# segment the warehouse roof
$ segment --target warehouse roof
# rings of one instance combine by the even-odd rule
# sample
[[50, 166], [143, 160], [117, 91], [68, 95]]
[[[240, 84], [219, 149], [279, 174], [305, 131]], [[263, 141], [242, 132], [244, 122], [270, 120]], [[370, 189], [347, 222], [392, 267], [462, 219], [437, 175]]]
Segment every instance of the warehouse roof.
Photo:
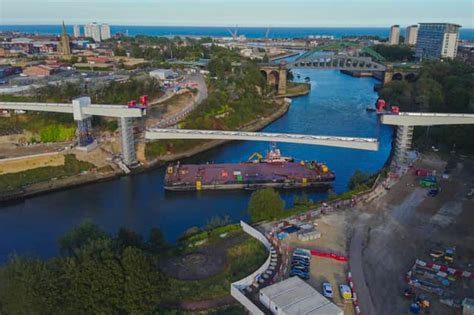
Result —
[[308, 284], [299, 278], [297, 277], [293, 277], [272, 285], [260, 290], [260, 295], [264, 295], [270, 299], [273, 305], [277, 306], [284, 314], [327, 315], [342, 315], [343, 311]]

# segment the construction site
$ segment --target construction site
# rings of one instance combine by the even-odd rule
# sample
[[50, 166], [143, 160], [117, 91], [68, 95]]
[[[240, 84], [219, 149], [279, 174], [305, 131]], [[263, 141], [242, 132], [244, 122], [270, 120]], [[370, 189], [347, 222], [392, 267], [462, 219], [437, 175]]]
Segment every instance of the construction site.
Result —
[[[474, 295], [474, 237], [472, 209], [474, 209], [474, 163], [469, 159], [454, 155], [444, 156], [429, 152], [419, 157], [415, 163], [407, 168], [393, 167], [387, 179], [380, 184], [381, 190], [376, 189], [357, 200], [325, 204], [305, 214], [263, 226], [266, 232], [278, 239], [283, 257], [283, 278], [293, 274], [291, 256], [294, 250], [304, 249], [311, 253], [311, 262], [308, 269], [306, 281], [314, 288], [324, 294], [324, 288], [329, 282], [334, 293], [330, 300], [348, 314], [468, 314]], [[348, 285], [353, 289], [352, 296], [347, 300], [340, 289], [340, 285]], [[307, 238], [308, 231], [313, 231], [314, 237]]]

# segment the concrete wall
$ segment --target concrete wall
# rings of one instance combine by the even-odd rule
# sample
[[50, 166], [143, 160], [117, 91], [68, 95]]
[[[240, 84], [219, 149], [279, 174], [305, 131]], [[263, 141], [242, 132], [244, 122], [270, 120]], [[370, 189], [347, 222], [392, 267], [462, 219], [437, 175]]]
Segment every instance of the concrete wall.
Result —
[[[249, 299], [244, 295], [241, 291], [252, 284], [255, 280], [256, 276], [266, 271], [270, 264], [271, 258], [270, 250], [267, 259], [263, 265], [258, 269], [254, 272], [248, 276], [242, 279], [231, 284], [231, 295], [240, 303], [252, 314], [263, 315], [264, 313]], [[269, 251], [271, 246], [271, 245], [267, 238], [261, 233], [253, 227], [242, 221], [240, 223], [243, 230], [248, 234], [254, 238], [260, 241]]]

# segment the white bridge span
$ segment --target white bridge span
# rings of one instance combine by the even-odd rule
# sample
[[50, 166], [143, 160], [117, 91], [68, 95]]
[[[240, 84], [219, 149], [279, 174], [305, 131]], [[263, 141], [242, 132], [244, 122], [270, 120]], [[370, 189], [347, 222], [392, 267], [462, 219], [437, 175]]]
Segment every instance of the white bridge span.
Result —
[[402, 112], [396, 115], [382, 115], [381, 122], [384, 124], [402, 126], [421, 126], [444, 125], [474, 124], [474, 114], [450, 113], [430, 113], [408, 112]]
[[258, 141], [281, 142], [294, 143], [329, 146], [365, 150], [377, 151], [379, 146], [378, 140], [373, 138], [340, 137], [334, 136], [323, 136], [296, 134], [270, 133], [256, 132], [234, 131], [202, 130], [170, 129], [165, 129], [151, 128], [146, 130], [145, 138], [149, 140], [172, 139], [209, 139], [232, 140], [243, 140]]

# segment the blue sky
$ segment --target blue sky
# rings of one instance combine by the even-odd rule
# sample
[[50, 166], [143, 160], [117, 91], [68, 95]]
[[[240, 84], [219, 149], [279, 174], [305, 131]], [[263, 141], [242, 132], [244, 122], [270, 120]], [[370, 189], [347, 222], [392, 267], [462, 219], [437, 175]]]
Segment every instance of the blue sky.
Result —
[[200, 26], [227, 26], [231, 25], [250, 26], [355, 26], [386, 26], [398, 23], [403, 26], [420, 22], [449, 22], [461, 24], [465, 28], [474, 28], [474, 0], [327, 0], [0, 0], [0, 24], [57, 24], [64, 19], [67, 24], [81, 24], [93, 21], [118, 25], [171, 25]]

